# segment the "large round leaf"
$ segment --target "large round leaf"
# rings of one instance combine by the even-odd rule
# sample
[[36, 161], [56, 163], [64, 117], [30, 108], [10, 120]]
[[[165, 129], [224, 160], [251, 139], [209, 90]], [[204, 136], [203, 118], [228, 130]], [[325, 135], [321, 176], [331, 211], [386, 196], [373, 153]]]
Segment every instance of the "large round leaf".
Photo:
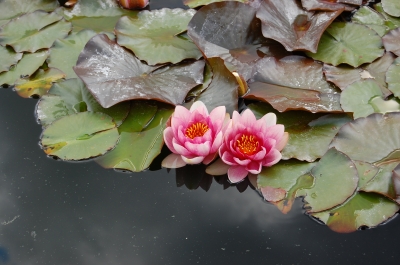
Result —
[[58, 1], [50, 0], [37, 0], [33, 1], [19, 0], [4, 0], [0, 2], [0, 20], [8, 20], [16, 17], [22, 14], [29, 13], [37, 10], [52, 11], [56, 9], [59, 5]]
[[390, 155], [400, 149], [400, 139], [399, 135], [400, 127], [400, 113], [396, 112], [395, 113], [379, 114], [372, 114], [365, 118], [359, 118], [342, 126], [337, 135], [332, 142], [331, 146], [344, 153], [354, 160], [358, 160], [372, 163], [387, 159], [391, 160]]
[[384, 51], [382, 48], [382, 40], [376, 32], [363, 25], [353, 23], [337, 22], [333, 22], [326, 30], [322, 36], [316, 53], [307, 52], [307, 55], [317, 60], [336, 65], [343, 63], [356, 67], [364, 63], [371, 62], [383, 55]]
[[330, 12], [311, 12], [303, 9], [299, 1], [295, 0], [270, 0], [268, 1], [262, 1], [260, 7], [257, 11], [257, 16], [262, 22], [262, 32], [265, 37], [274, 39], [284, 45], [288, 51], [299, 50], [305, 50], [313, 52], [317, 52], [318, 43], [324, 31], [339, 14], [344, 10], [342, 9]]
[[17, 80], [22, 76], [24, 77], [32, 75], [40, 66], [42, 66], [49, 54], [48, 50], [35, 53], [23, 55], [22, 59], [18, 63], [18, 64], [12, 67], [8, 72], [4, 72], [0, 74], [0, 86], [5, 84], [10, 85], [14, 85]]
[[307, 211], [310, 213], [323, 211], [334, 207], [341, 204], [354, 194], [357, 187], [359, 178], [357, 170], [354, 164], [349, 157], [333, 148], [331, 148], [321, 159], [316, 166], [312, 169], [311, 174], [315, 179], [313, 188], [300, 190], [298, 195], [303, 195], [305, 196], [304, 200], [307, 202], [306, 207], [308, 207]]
[[0, 28], [0, 44], [4, 46], [9, 45], [13, 47], [16, 52], [20, 52], [24, 51], [33, 52], [43, 48], [49, 48], [57, 38], [63, 38], [68, 35], [68, 34], [71, 29], [71, 23], [67, 22], [60, 16], [55, 13], [49, 13], [39, 10], [31, 13], [26, 14], [12, 20]]
[[395, 96], [399, 97], [400, 95], [400, 60], [398, 57], [394, 62], [389, 68], [386, 74], [386, 82], [387, 80], [389, 90], [393, 92]]
[[76, 62], [80, 53], [83, 49], [89, 39], [96, 35], [95, 31], [89, 30], [83, 30], [77, 33], [73, 33], [66, 38], [62, 39], [56, 40], [53, 46], [50, 50], [50, 55], [48, 59], [48, 65], [59, 69], [65, 73], [67, 78], [73, 78], [77, 77], [72, 67], [76, 65]]
[[198, 61], [161, 68], [155, 71], [158, 67], [149, 66], [143, 63], [127, 51], [103, 34], [94, 37], [89, 41], [80, 55], [78, 60], [77, 65], [74, 69], [77, 74], [85, 83], [88, 88], [103, 107], [107, 108], [120, 102], [132, 99], [153, 99], [173, 104], [182, 104], [188, 92], [194, 87], [202, 83], [203, 77], [204, 61]]
[[102, 113], [83, 112], [64, 117], [54, 122], [44, 130], [41, 136], [41, 144], [46, 154], [65, 160], [79, 160], [86, 159], [102, 155], [116, 146], [119, 136], [116, 126], [111, 117]]
[[235, 71], [246, 80], [250, 79], [253, 75], [253, 71], [258, 61], [265, 56], [276, 56], [281, 57], [287, 54], [286, 50], [278, 43], [272, 40], [268, 40], [262, 35], [260, 21], [255, 17], [256, 9], [248, 5], [234, 1], [225, 1], [210, 4], [201, 8], [193, 17], [188, 26], [188, 34], [207, 58], [218, 57], [222, 58], [230, 71]]
[[95, 99], [80, 79], [68, 79], [68, 80], [54, 84], [49, 91], [48, 95], [44, 95], [37, 105], [36, 111], [36, 115], [40, 123], [45, 127], [52, 123], [54, 121], [62, 117], [81, 112], [89, 111], [94, 112], [101, 112], [111, 116], [116, 124], [120, 125], [129, 112], [130, 106], [130, 102], [122, 102], [107, 109], [102, 107]]
[[382, 0], [382, 6], [385, 12], [387, 12], [389, 15], [397, 17], [400, 17], [400, 2], [397, 0]]
[[160, 152], [164, 144], [163, 137], [163, 132], [167, 122], [173, 111], [171, 108], [167, 109], [160, 106], [155, 114], [154, 109], [152, 105], [145, 101], [140, 101], [133, 104], [130, 115], [128, 117], [120, 127], [121, 140], [120, 141], [114, 150], [96, 160], [97, 163], [106, 168], [112, 168], [137, 172], [142, 171], [149, 167], [151, 163]]
[[400, 44], [399, 46], [400, 40], [400, 28], [398, 28], [393, 30], [392, 30], [381, 39], [383, 39], [383, 43], [386, 50], [392, 52], [398, 56], [400, 56]]
[[70, 18], [77, 17], [100, 17], [104, 16], [113, 17], [124, 15], [128, 15], [136, 12], [121, 8], [116, 1], [110, 0], [80, 0], [73, 6], [72, 10], [66, 11], [64, 12], [66, 17]]
[[202, 55], [196, 46], [192, 41], [180, 37], [177, 35], [186, 30], [188, 23], [195, 13], [195, 10], [171, 9], [164, 8], [160, 10], [148, 11], [143, 11], [138, 14], [137, 18], [122, 17], [118, 22], [115, 28], [118, 44], [132, 50], [139, 59], [143, 60], [152, 65], [169, 62], [176, 63], [189, 58], [199, 59]]
[[60, 79], [65, 78], [65, 74], [59, 70], [55, 68], [49, 68], [45, 70], [40, 69], [31, 76], [26, 78], [22, 78], [16, 81], [14, 90], [15, 89], [18, 94], [22, 97], [27, 98], [35, 96], [42, 96], [46, 94], [51, 87], [53, 83]]
[[367, 6], [364, 6], [356, 11], [354, 14], [352, 18], [352, 22], [365, 25], [374, 30], [378, 33], [379, 37], [384, 35], [389, 31], [389, 27], [387, 26], [385, 22], [385, 18], [378, 12]]
[[374, 5], [375, 10], [379, 12], [385, 19], [385, 25], [387, 25], [389, 29], [395, 29], [399, 27], [400, 27], [400, 19], [399, 17], [395, 17], [390, 15], [386, 12], [384, 10], [382, 6], [382, 3], [377, 3], [379, 4]]
[[17, 53], [12, 50], [12, 49], [13, 48], [0, 46], [0, 59], [1, 57], [0, 66], [0, 73], [3, 72], [8, 71], [12, 65], [14, 65], [22, 58], [23, 54], [24, 53]]

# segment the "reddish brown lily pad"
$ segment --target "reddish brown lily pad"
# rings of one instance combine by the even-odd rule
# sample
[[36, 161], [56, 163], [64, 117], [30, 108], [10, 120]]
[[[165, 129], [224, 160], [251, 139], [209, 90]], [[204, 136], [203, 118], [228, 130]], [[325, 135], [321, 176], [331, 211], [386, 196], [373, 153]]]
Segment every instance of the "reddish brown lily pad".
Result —
[[400, 28], [398, 28], [393, 30], [392, 30], [388, 33], [382, 38], [384, 47], [385, 47], [386, 51], [388, 51], [392, 52], [398, 56], [400, 56], [400, 47], [399, 42], [400, 44]]
[[78, 76], [82, 79], [88, 88], [102, 106], [107, 108], [123, 101], [134, 99], [152, 99], [176, 105], [183, 103], [187, 93], [194, 87], [202, 83], [203, 79], [203, 70], [205, 63], [204, 61], [198, 61], [160, 68], [160, 66], [155, 67], [146, 65], [115, 42], [110, 40], [105, 34], [101, 34], [94, 37], [89, 41], [80, 55], [74, 70]]
[[362, 4], [362, 0], [348, 0], [343, 1], [339, 0], [302, 0], [302, 6], [306, 9], [310, 11], [319, 10], [328, 11], [342, 10], [344, 7], [345, 11], [352, 11]]
[[341, 14], [344, 8], [336, 11], [326, 12], [313, 12], [304, 10], [298, 1], [292, 0], [271, 0], [261, 2], [261, 5], [257, 12], [257, 16], [262, 22], [262, 32], [265, 37], [279, 41], [288, 51], [299, 50], [305, 50], [315, 53], [317, 50], [319, 41], [324, 31], [332, 22], [337, 16]]

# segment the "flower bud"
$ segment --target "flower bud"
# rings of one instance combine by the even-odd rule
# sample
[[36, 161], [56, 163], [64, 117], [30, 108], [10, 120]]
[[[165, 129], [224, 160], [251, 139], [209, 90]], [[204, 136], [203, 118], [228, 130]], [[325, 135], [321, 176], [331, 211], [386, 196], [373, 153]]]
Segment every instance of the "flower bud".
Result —
[[118, 0], [119, 4], [124, 8], [129, 9], [141, 9], [145, 7], [149, 4], [149, 0]]

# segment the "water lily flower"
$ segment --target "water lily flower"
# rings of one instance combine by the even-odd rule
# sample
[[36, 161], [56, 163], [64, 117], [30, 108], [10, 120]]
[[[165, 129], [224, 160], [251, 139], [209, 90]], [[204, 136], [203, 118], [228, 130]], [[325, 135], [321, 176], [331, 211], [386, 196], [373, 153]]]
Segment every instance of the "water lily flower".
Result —
[[258, 120], [256, 118], [251, 110], [247, 109], [240, 115], [236, 110], [233, 114], [231, 123], [224, 136], [223, 142], [219, 150], [219, 154], [223, 163], [226, 163], [225, 168], [219, 160], [211, 166], [217, 167], [221, 170], [227, 169], [228, 178], [233, 183], [241, 182], [249, 173], [254, 174], [259, 174], [263, 166], [268, 167], [274, 165], [280, 160], [282, 156], [280, 152], [288, 142], [289, 134], [284, 131], [284, 126], [280, 124], [276, 124], [277, 119], [275, 113], [268, 113]]
[[218, 150], [222, 143], [224, 133], [229, 123], [229, 114], [226, 114], [226, 109], [224, 105], [216, 108], [209, 113], [204, 103], [200, 101], [196, 101], [189, 110], [182, 106], [176, 106], [175, 111], [171, 117], [170, 124], [164, 131], [164, 140], [167, 146], [173, 153], [165, 158], [162, 163], [162, 167], [173, 168], [183, 167], [187, 164], [197, 164], [201, 163], [208, 164], [216, 158], [218, 154]]

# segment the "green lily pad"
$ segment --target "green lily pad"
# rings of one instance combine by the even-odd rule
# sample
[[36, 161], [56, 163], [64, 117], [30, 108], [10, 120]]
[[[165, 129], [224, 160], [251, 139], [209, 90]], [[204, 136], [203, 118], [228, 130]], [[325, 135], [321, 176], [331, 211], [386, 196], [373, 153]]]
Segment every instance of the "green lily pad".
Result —
[[[225, 0], [183, 0], [184, 5], [186, 5], [190, 7], [191, 8], [195, 8], [200, 6], [207, 5], [212, 3], [224, 1]], [[230, 1], [235, 1], [245, 3], [249, 2], [251, 0], [227, 0]]]
[[256, 117], [260, 118], [268, 112], [274, 112], [277, 117], [277, 123], [285, 125], [285, 131], [289, 133], [289, 140], [282, 152], [282, 159], [286, 159], [295, 158], [304, 161], [312, 162], [324, 155], [329, 148], [330, 143], [342, 125], [352, 120], [347, 114], [331, 114], [322, 116], [321, 114], [314, 114], [306, 112], [295, 111], [291, 111], [280, 113], [274, 110], [266, 104], [261, 102], [249, 104], [248, 107], [255, 113]]
[[273, 39], [281, 43], [288, 51], [299, 50], [303, 50], [310, 51], [315, 53], [317, 51], [318, 43], [325, 29], [331, 24], [334, 19], [342, 13], [343, 9], [329, 12], [313, 12], [304, 10], [299, 1], [291, 0], [287, 0], [285, 1], [262, 1], [256, 16], [262, 21], [262, 32], [265, 37]]
[[223, 60], [219, 58], [209, 58], [208, 61], [212, 69], [213, 73], [213, 77], [211, 83], [204, 92], [197, 97], [195, 101], [202, 101], [207, 107], [210, 111], [215, 108], [219, 106], [225, 106], [227, 113], [232, 114], [234, 110], [238, 111], [238, 88], [239, 86], [234, 75], [228, 70], [224, 64]]
[[106, 109], [102, 107], [95, 99], [80, 79], [68, 79], [68, 80], [54, 84], [49, 91], [47, 95], [44, 95], [38, 103], [36, 110], [36, 115], [40, 123], [45, 127], [49, 125], [54, 121], [62, 117], [78, 113], [87, 111], [104, 113], [112, 117], [114, 121], [119, 126], [129, 113], [130, 106], [130, 102], [123, 102]]
[[77, 33], [73, 33], [66, 38], [62, 39], [56, 40], [54, 44], [50, 50], [50, 55], [48, 59], [48, 63], [49, 67], [54, 67], [59, 69], [65, 73], [67, 78], [75, 78], [77, 77], [72, 67], [76, 65], [76, 62], [80, 53], [83, 49], [89, 39], [96, 35], [96, 32], [89, 30], [83, 30]]
[[355, 12], [352, 18], [352, 22], [365, 25], [372, 29], [378, 33], [378, 35], [382, 37], [384, 35], [390, 30], [388, 26], [387, 26], [385, 22], [385, 18], [378, 12], [371, 8], [367, 6], [363, 6]]
[[313, 216], [324, 222], [333, 231], [341, 233], [350, 233], [355, 231], [361, 227], [366, 226], [372, 228], [382, 223], [392, 217], [400, 209], [399, 205], [388, 199], [376, 193], [368, 193], [358, 192], [344, 204], [330, 210], [313, 214]]
[[[98, 33], [103, 33], [114, 34], [114, 28], [121, 16], [107, 17], [109, 16], [104, 16], [100, 17], [73, 17], [73, 18], [69, 20], [72, 24], [73, 28], [73, 32], [78, 32], [82, 30], [89, 29], [94, 31]], [[136, 16], [136, 12], [131, 15]], [[112, 39], [110, 35], [109, 37]]]
[[398, 57], [394, 62], [389, 68], [386, 74], [386, 82], [387, 80], [389, 90], [393, 92], [396, 97], [399, 97], [400, 95], [400, 60]]
[[398, 56], [400, 56], [400, 44], [399, 46], [400, 40], [400, 28], [399, 28], [392, 30], [382, 38], [384, 46], [386, 50], [392, 52]]
[[400, 2], [397, 0], [381, 0], [382, 6], [385, 12], [392, 16], [399, 17], [400, 17]]
[[13, 48], [0, 46], [0, 58], [2, 58], [2, 60], [0, 62], [0, 73], [3, 72], [7, 71], [11, 68], [10, 67], [18, 63], [18, 61], [22, 58], [23, 54], [24, 53], [17, 53], [12, 50], [12, 49]]
[[394, 61], [396, 57], [390, 52], [386, 52], [384, 55], [373, 62], [369, 64], [364, 64], [358, 68], [354, 68], [350, 66], [346, 65], [334, 66], [328, 64], [324, 64], [323, 71], [325, 75], [327, 80], [333, 83], [338, 86], [341, 90], [345, 90], [347, 86], [357, 81], [369, 79], [373, 79], [379, 86], [384, 96], [386, 97], [392, 94], [388, 89], [385, 77], [387, 71]]
[[120, 19], [115, 27], [115, 31], [118, 44], [132, 50], [139, 59], [145, 61], [151, 65], [170, 62], [177, 63], [185, 59], [193, 58], [198, 59], [203, 56], [195, 44], [191, 41], [180, 37], [177, 35], [186, 30], [188, 24], [196, 11], [194, 10], [173, 9], [163, 8], [164, 9], [149, 11], [141, 11], [136, 18], [124, 17]]
[[9, 45], [13, 47], [16, 52], [24, 52], [22, 51], [34, 52], [40, 49], [49, 48], [57, 39], [66, 37], [71, 29], [71, 23], [67, 22], [60, 16], [55, 13], [49, 13], [39, 10], [31, 13], [26, 14], [12, 20], [0, 28], [0, 44], [4, 46]]
[[0, 86], [5, 85], [14, 85], [17, 80], [22, 76], [24, 77], [32, 75], [38, 68], [42, 66], [49, 54], [48, 50], [35, 53], [23, 55], [22, 59], [14, 66], [7, 72], [0, 73]]
[[385, 12], [382, 6], [382, 3], [377, 3], [379, 4], [374, 5], [375, 10], [379, 12], [379, 13], [385, 17], [385, 26], [386, 24], [389, 28], [390, 29], [395, 29], [399, 27], [400, 27], [400, 18], [392, 16]]
[[331, 148], [321, 159], [316, 166], [312, 169], [311, 174], [314, 178], [314, 186], [309, 189], [303, 189], [297, 192], [299, 196], [305, 195], [304, 199], [307, 203], [306, 205], [308, 214], [323, 211], [332, 208], [341, 204], [353, 195], [358, 185], [359, 178], [357, 170], [353, 162], [349, 157], [333, 148]]
[[[106, 168], [112, 168], [137, 172], [142, 171], [149, 167], [151, 163], [160, 152], [164, 144], [163, 137], [163, 132], [166, 126], [166, 124], [174, 109], [159, 107], [154, 116], [150, 117], [154, 112], [154, 105], [152, 105], [146, 101], [138, 101], [132, 104], [131, 113], [121, 126], [119, 130], [121, 135], [120, 141], [114, 150], [96, 160], [97, 163]], [[140, 125], [133, 125], [138, 123], [138, 119], [140, 119]]]
[[314, 178], [309, 175], [305, 175], [316, 165], [313, 163], [309, 163], [292, 160], [287, 161], [282, 161], [272, 167], [264, 167], [257, 177], [257, 188], [260, 189], [263, 195], [266, 200], [273, 203], [284, 213], [288, 213], [290, 210], [296, 197], [297, 190], [311, 187], [314, 182]]
[[47, 155], [57, 157], [63, 160], [78, 160], [87, 159], [102, 155], [113, 148], [117, 143], [119, 139], [119, 135], [116, 126], [111, 117], [102, 113], [83, 112], [63, 117], [55, 121], [44, 130], [41, 136], [41, 144], [43, 149]]
[[129, 15], [136, 12], [121, 8], [117, 2], [118, 1], [104, 0], [95, 0], [97, 1], [89, 0], [79, 0], [73, 7], [71, 11], [66, 9], [64, 13], [67, 18], [80, 17], [114, 17], [124, 15]]
[[16, 81], [14, 90], [15, 89], [18, 94], [22, 97], [27, 98], [35, 96], [44, 96], [51, 87], [53, 83], [60, 79], [65, 78], [65, 74], [59, 70], [55, 68], [49, 68], [46, 70], [40, 69], [33, 75], [27, 78], [22, 78]]
[[172, 104], [182, 104], [185, 99], [188, 92], [203, 81], [203, 71], [205, 63], [204, 61], [189, 62], [182, 64], [160, 68], [160, 66], [154, 67], [143, 63], [127, 51], [111, 40], [103, 33], [92, 38], [87, 44], [78, 59], [77, 65], [73, 68], [77, 74], [85, 83], [88, 88], [102, 106], [107, 108], [120, 102], [135, 99], [152, 99]]
[[382, 48], [382, 40], [376, 32], [363, 25], [354, 23], [333, 22], [326, 30], [322, 36], [316, 53], [307, 52], [306, 54], [314, 59], [329, 63], [336, 66], [342, 63], [348, 64], [354, 67], [357, 67], [364, 63], [369, 63], [382, 56], [384, 52]]
[[33, 1], [17, 0], [4, 0], [0, 2], [0, 21], [5, 20], [9, 20], [18, 16], [22, 14], [29, 13], [38, 10], [43, 10], [49, 12], [55, 10], [59, 5], [58, 1], [50, 0], [37, 0]]
[[391, 155], [400, 149], [400, 139], [397, 134], [400, 130], [400, 113], [396, 112], [391, 113], [381, 114], [375, 113], [363, 118], [357, 119], [342, 126], [335, 138], [333, 140], [330, 146], [333, 147], [349, 156], [352, 159], [371, 163], [378, 162], [383, 162], [387, 160], [392, 160]]

